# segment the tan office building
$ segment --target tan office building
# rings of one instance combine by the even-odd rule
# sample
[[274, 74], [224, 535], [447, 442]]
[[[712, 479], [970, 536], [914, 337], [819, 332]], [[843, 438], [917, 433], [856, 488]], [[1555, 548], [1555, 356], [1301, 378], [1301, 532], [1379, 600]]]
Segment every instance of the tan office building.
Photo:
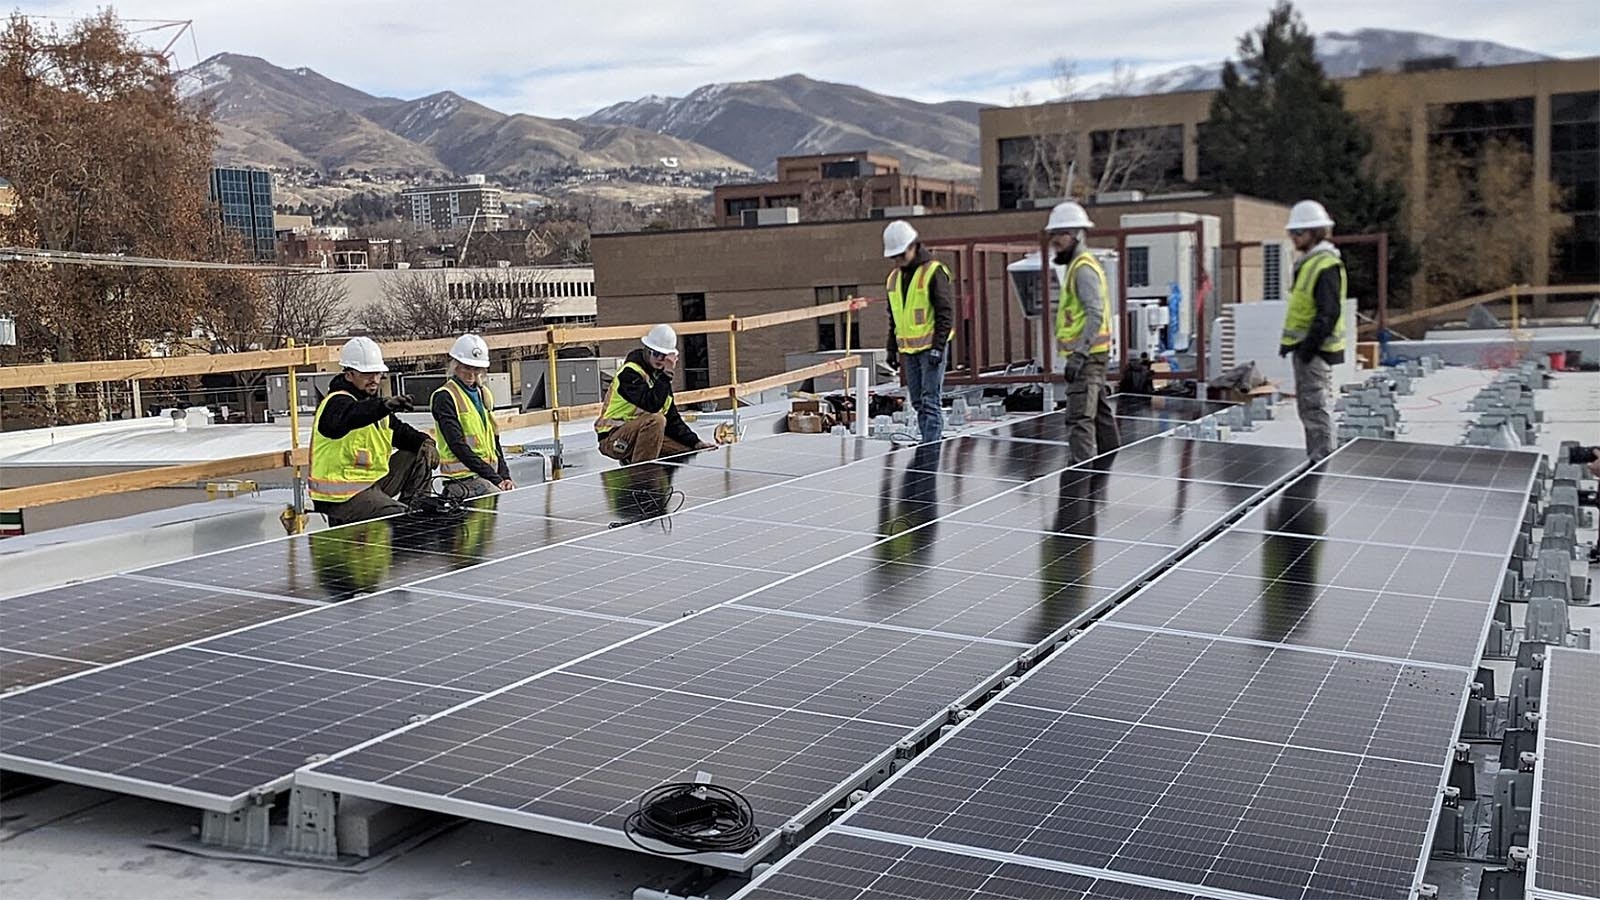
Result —
[[[883, 299], [889, 266], [882, 256], [882, 220], [856, 220], [749, 228], [724, 228], [594, 235], [592, 245], [599, 325], [613, 325], [722, 319], [834, 302], [853, 296]], [[1280, 239], [1288, 207], [1248, 196], [1190, 194], [1178, 197], [1091, 206], [1089, 212], [1099, 225], [1116, 228], [1125, 213], [1186, 212], [1218, 216], [1221, 243]], [[843, 316], [741, 333], [739, 340], [740, 377], [748, 379], [785, 371], [785, 354], [843, 349], [845, 320]], [[1047, 210], [921, 216], [910, 219], [925, 241], [1018, 235], [1035, 242], [1047, 218]], [[679, 384], [691, 389], [729, 381], [727, 339], [720, 336], [682, 336]], [[1221, 254], [1221, 272], [1211, 275], [1225, 302], [1232, 302], [1236, 280], [1242, 281], [1246, 298], [1261, 297], [1261, 254], [1244, 254], [1246, 270], [1236, 277], [1234, 253]], [[1000, 262], [996, 254], [988, 276], [990, 360], [1002, 359], [1005, 339]], [[851, 347], [882, 348], [887, 340], [887, 310], [879, 301], [852, 323]], [[1012, 355], [1024, 356], [1022, 316], [1014, 306], [1010, 315]], [[620, 356], [632, 346], [612, 342], [601, 352]]]
[[900, 159], [887, 155], [862, 151], [812, 155], [781, 157], [776, 162], [776, 181], [725, 185], [714, 188], [713, 209], [719, 226], [740, 226], [746, 213], [765, 209], [802, 208], [812, 203], [828, 203], [830, 195], [842, 214], [829, 218], [868, 217], [870, 210], [921, 206], [927, 214], [976, 210], [976, 187], [970, 183], [921, 177], [902, 173]]
[[[1572, 229], [1560, 239], [1547, 236], [1550, 254], [1535, 254], [1532, 280], [1535, 284], [1600, 282], [1600, 57], [1487, 67], [1373, 74], [1342, 80], [1347, 107], [1359, 114], [1395, 113], [1410, 125], [1410, 170], [1406, 188], [1412, 198], [1425, 196], [1428, 143], [1448, 140], [1464, 148], [1491, 136], [1522, 142], [1532, 151], [1535, 179], [1528, 201], [1535, 209], [1548, 209], [1553, 201], [1572, 218]], [[1208, 117], [1213, 91], [1198, 91], [983, 110], [980, 115], [981, 165], [980, 201], [988, 209], [1015, 209], [1028, 198], [1034, 134], [1073, 133], [1077, 160], [1090, 160], [1090, 177], [1096, 177], [1113, 139], [1135, 139], [1155, 153], [1143, 165], [1171, 188], [1204, 180], [1208, 163], [1198, 155], [1198, 136]], [[1552, 183], [1561, 196], [1551, 197]]]

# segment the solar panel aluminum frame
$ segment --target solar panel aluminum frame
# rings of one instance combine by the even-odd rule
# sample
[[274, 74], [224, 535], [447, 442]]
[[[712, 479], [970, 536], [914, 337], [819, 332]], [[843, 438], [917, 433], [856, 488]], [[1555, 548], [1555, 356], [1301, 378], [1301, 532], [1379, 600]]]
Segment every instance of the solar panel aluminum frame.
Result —
[[[294, 785], [422, 809], [629, 850], [639, 850], [620, 830], [537, 814], [326, 773], [317, 769], [321, 761], [296, 770]], [[949, 711], [935, 715], [906, 733], [899, 747], [888, 747], [828, 793], [819, 797], [793, 817], [789, 824], [803, 829], [893, 762], [907, 747], [917, 744], [950, 722]], [[1258, 491], [1253, 497], [1220, 518], [1212, 529], [1169, 554], [1135, 579], [1018, 657], [1018, 663], [1024, 667], [1051, 649], [1056, 643], [1084, 622], [1141, 587], [1148, 572], [1158, 569], [1237, 518], [1240, 512], [1299, 474], [1303, 466]], [[739, 854], [723, 853], [698, 854], [685, 858], [710, 867], [737, 872], [747, 871], [775, 850], [785, 839], [785, 829], [774, 829], [749, 850]], [[1018, 667], [1008, 665], [951, 702], [951, 708], [966, 708], [1001, 685]], [[334, 760], [418, 726], [413, 724], [329, 756]], [[574, 661], [481, 696], [493, 696], [572, 665]], [[730, 605], [767, 588], [761, 588], [706, 609]], [[778, 580], [774, 584], [796, 579], [831, 560]], [[1160, 434], [1139, 440], [1160, 440]], [[643, 634], [611, 648], [638, 640]], [[433, 718], [449, 715], [448, 710]], [[1024, 482], [1003, 493], [1020, 488]]]
[[[962, 845], [965, 852], [987, 859], [1044, 867], [1107, 880], [1227, 900], [1269, 900], [1255, 895], [1188, 883], [1170, 882], [1115, 870], [1038, 860]], [[925, 846], [941, 850], [940, 843], [908, 836], [887, 834], [851, 826], [850, 821], [863, 805], [856, 805], [801, 846], [814, 844], [824, 832], [833, 831], [911, 846]], [[1428, 822], [1437, 822], [1448, 783], [1453, 747], [1446, 747], [1442, 753], [1439, 766], [1440, 776]], [[955, 724], [920, 755], [932, 753], [983, 718], [981, 712]], [[1422, 883], [1431, 848], [1431, 833], [1423, 843], [1412, 879], [1412, 892], [1416, 892]], [[892, 787], [915, 766], [915, 761], [910, 765], [901, 767], [874, 790], [879, 795]], [[1035, 669], [1030, 669], [1016, 682], [1001, 689], [990, 703], [1002, 701], [1022, 684]], [[1484, 624], [1477, 639], [1481, 648], [1493, 619], [1493, 602], [1485, 605]], [[1454, 721], [1460, 721], [1464, 716], [1470, 693], [1463, 688]], [[734, 900], [748, 895], [763, 879], [758, 877], [736, 894]], [[1508, 561], [1515, 546], [1516, 530], [1511, 529], [1504, 556]], [[1526, 491], [1532, 492], [1537, 474], [1536, 469], [1529, 473]], [[1555, 897], [1550, 900], [1586, 900], [1573, 897]], [[1467, 680], [1472, 677], [1472, 669], [1461, 669]], [[1068, 638], [1065, 650], [1082, 635]], [[1539, 798], [1539, 784], [1535, 783], [1535, 804]], [[1548, 693], [1550, 681], [1546, 678], [1543, 690]], [[769, 873], [783, 865], [780, 860]], [[1545, 738], [1541, 728], [1540, 742]]]
[[[1533, 794], [1530, 817], [1528, 856], [1524, 879], [1525, 893], [1528, 900], [1593, 900], [1586, 896], [1560, 891], [1537, 888], [1537, 879], [1539, 860], [1539, 829], [1545, 779], [1541, 768], [1547, 757], [1547, 723], [1541, 721], [1536, 740], [1536, 763]], [[1539, 711], [1542, 717], [1548, 715], [1552, 679], [1548, 674], [1542, 679]], [[1551, 647], [1552, 652], [1546, 661], [1546, 665], [1559, 654], [1584, 652]]]

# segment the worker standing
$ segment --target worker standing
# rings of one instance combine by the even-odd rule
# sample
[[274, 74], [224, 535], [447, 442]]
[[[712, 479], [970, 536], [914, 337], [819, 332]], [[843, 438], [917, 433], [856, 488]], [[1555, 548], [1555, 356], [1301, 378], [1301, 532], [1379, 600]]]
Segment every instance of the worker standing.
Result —
[[490, 361], [486, 342], [477, 334], [463, 334], [452, 346], [446, 382], [432, 394], [430, 407], [435, 423], [435, 441], [440, 447], [440, 473], [445, 480], [445, 496], [455, 499], [465, 499], [514, 488], [493, 416], [494, 398], [487, 385], [480, 382], [480, 375], [488, 368]]
[[339, 360], [343, 371], [330, 382], [330, 392], [319, 405], [313, 421], [309, 491], [315, 509], [336, 526], [405, 512], [414, 499], [431, 492], [431, 473], [440, 458], [433, 439], [399, 419], [396, 412], [412, 410], [412, 399], [403, 395], [384, 397], [378, 392], [383, 373], [388, 372], [379, 346], [368, 337], [355, 337], [342, 346]]
[[946, 350], [953, 337], [953, 308], [951, 279], [947, 267], [922, 246], [915, 228], [901, 219], [888, 224], [883, 234], [884, 256], [896, 264], [886, 281], [889, 310], [888, 353], [891, 364], [899, 368], [904, 376], [910, 405], [916, 410], [921, 442], [939, 441], [943, 433], [942, 388], [947, 361]]
[[1080, 463], [1119, 447], [1120, 439], [1106, 381], [1111, 340], [1113, 311], [1108, 281], [1104, 269], [1085, 243], [1086, 231], [1094, 226], [1081, 205], [1068, 200], [1053, 207], [1046, 225], [1055, 264], [1067, 267], [1061, 281], [1056, 320], [1056, 334], [1067, 393], [1068, 439], [1073, 463]]
[[1344, 306], [1347, 287], [1346, 270], [1339, 250], [1329, 241], [1334, 222], [1321, 204], [1312, 200], [1302, 200], [1292, 207], [1286, 229], [1296, 249], [1302, 256], [1296, 264], [1279, 347], [1279, 357], [1291, 355], [1297, 411], [1304, 430], [1308, 457], [1315, 463], [1332, 453], [1334, 438], [1333, 421], [1327, 405], [1332, 389], [1332, 366], [1344, 362], [1345, 328]]
[[628, 464], [696, 450], [713, 449], [714, 445], [699, 439], [684, 421], [673, 400], [673, 376], [678, 357], [676, 332], [668, 325], [660, 324], [650, 329], [642, 341], [643, 346], [629, 354], [612, 383], [603, 412], [595, 423], [600, 452], [609, 458]]

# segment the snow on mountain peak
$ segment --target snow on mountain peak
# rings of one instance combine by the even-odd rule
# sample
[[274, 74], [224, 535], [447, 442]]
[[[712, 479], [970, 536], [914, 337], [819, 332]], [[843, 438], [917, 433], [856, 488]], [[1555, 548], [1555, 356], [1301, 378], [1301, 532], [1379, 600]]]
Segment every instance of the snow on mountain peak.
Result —
[[190, 98], [227, 83], [232, 77], [232, 69], [226, 64], [213, 58], [178, 74], [175, 87], [182, 100]]

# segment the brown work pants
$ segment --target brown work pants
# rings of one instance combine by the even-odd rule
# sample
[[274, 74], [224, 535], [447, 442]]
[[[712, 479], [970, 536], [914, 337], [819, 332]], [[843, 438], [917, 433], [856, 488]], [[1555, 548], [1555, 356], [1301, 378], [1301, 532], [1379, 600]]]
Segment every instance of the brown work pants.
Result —
[[685, 446], [665, 435], [666, 417], [659, 413], [642, 413], [629, 421], [601, 435], [599, 439], [599, 449], [604, 456], [628, 464], [647, 461], [691, 451], [693, 447]]

